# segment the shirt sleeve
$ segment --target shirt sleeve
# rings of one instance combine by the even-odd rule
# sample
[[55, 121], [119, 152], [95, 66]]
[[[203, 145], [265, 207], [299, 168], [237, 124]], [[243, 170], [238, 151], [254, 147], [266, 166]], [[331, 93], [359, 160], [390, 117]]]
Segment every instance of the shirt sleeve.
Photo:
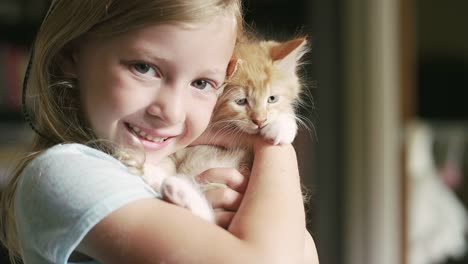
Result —
[[153, 190], [137, 175], [131, 174], [124, 165], [112, 157], [100, 151], [78, 144], [68, 144], [55, 146], [33, 160], [23, 171], [17, 190], [15, 204], [17, 228], [21, 246], [25, 259], [25, 263], [66, 263], [70, 255], [90, 229], [106, 216], [115, 210], [130, 202], [140, 199], [149, 198], [160, 198], [160, 195]]

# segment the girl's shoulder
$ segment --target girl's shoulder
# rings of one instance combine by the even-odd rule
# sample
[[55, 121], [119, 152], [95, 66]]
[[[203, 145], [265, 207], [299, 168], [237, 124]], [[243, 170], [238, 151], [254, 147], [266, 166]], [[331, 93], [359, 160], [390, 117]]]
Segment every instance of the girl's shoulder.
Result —
[[39, 155], [33, 160], [29, 166], [36, 166], [41, 164], [54, 163], [56, 164], [64, 160], [72, 159], [76, 162], [77, 161], [83, 160], [88, 162], [102, 160], [100, 161], [108, 162], [117, 166], [125, 167], [122, 163], [110, 155], [101, 151], [85, 145], [76, 143], [68, 143], [64, 144], [58, 144], [48, 149]]
[[118, 160], [110, 155], [98, 150], [82, 144], [72, 143], [67, 144], [58, 144], [44, 151], [29, 162], [21, 173], [24, 180], [39, 178], [43, 181], [65, 181], [81, 174], [80, 179], [86, 180], [86, 175], [103, 175], [111, 173], [117, 175], [125, 175], [129, 174], [128, 168]]
[[134, 174], [122, 163], [114, 157], [96, 149], [81, 144], [72, 143], [68, 144], [60, 144], [52, 147], [37, 156], [25, 167], [20, 176], [19, 189], [23, 187], [34, 188], [44, 191], [57, 188], [83, 192], [101, 186], [108, 188], [112, 187], [119, 188], [123, 185], [130, 186], [141, 186], [144, 182], [139, 175]]

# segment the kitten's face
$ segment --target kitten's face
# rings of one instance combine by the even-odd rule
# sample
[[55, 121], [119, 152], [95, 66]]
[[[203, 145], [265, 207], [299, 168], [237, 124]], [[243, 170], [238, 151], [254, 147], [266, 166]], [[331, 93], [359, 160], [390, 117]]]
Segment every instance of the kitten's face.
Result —
[[[291, 49], [286, 51], [282, 50], [283, 54], [279, 54], [280, 59], [276, 58], [272, 50], [273, 47], [280, 48], [284, 47], [285, 43], [268, 42], [263, 41], [254, 43], [240, 44], [237, 48], [235, 55], [239, 60], [236, 71], [227, 83], [224, 91], [219, 100], [212, 120], [214, 124], [223, 127], [230, 127], [234, 126], [244, 132], [251, 134], [259, 133], [262, 129], [278, 120], [279, 116], [290, 115], [294, 118], [294, 106], [298, 100], [301, 89], [300, 83], [296, 73], [297, 59], [297, 54], [293, 54], [294, 50], [298, 50], [300, 46], [296, 45]], [[300, 44], [306, 41], [302, 40]]]

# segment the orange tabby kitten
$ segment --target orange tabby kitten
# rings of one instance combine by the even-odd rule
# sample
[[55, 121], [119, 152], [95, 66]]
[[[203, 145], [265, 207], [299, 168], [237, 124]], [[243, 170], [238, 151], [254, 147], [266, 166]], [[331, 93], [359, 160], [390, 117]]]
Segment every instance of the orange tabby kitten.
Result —
[[[249, 142], [250, 138], [259, 135], [270, 140], [274, 144], [288, 144], [292, 142], [297, 132], [295, 109], [299, 101], [302, 86], [297, 73], [297, 68], [302, 57], [307, 51], [306, 40], [302, 37], [285, 42], [245, 40], [236, 46], [233, 60], [238, 62], [228, 66], [228, 78], [215, 108], [209, 130], [215, 135], [220, 135], [224, 138], [229, 138], [229, 142], [223, 142], [230, 147], [226, 148], [209, 145], [199, 145], [186, 148], [174, 154], [144, 176], [145, 180], [162, 194], [166, 200], [189, 209], [196, 214], [210, 221], [214, 221], [214, 215], [212, 210], [201, 193], [200, 189], [224, 187], [211, 183], [203, 185], [195, 182], [194, 177], [207, 169], [217, 167], [236, 168], [243, 173], [249, 174], [253, 159]], [[162, 178], [155, 179], [154, 174]], [[176, 177], [163, 175], [176, 175]]]

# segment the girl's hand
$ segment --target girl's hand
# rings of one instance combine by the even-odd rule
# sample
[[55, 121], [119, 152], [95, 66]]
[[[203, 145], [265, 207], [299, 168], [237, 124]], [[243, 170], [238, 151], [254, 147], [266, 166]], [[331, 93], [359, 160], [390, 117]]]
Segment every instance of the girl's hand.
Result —
[[203, 185], [206, 185], [205, 196], [215, 211], [216, 224], [226, 229], [228, 228], [234, 215], [237, 211], [242, 200], [248, 181], [247, 173], [243, 174], [232, 168], [211, 168], [196, 176], [196, 180]]

